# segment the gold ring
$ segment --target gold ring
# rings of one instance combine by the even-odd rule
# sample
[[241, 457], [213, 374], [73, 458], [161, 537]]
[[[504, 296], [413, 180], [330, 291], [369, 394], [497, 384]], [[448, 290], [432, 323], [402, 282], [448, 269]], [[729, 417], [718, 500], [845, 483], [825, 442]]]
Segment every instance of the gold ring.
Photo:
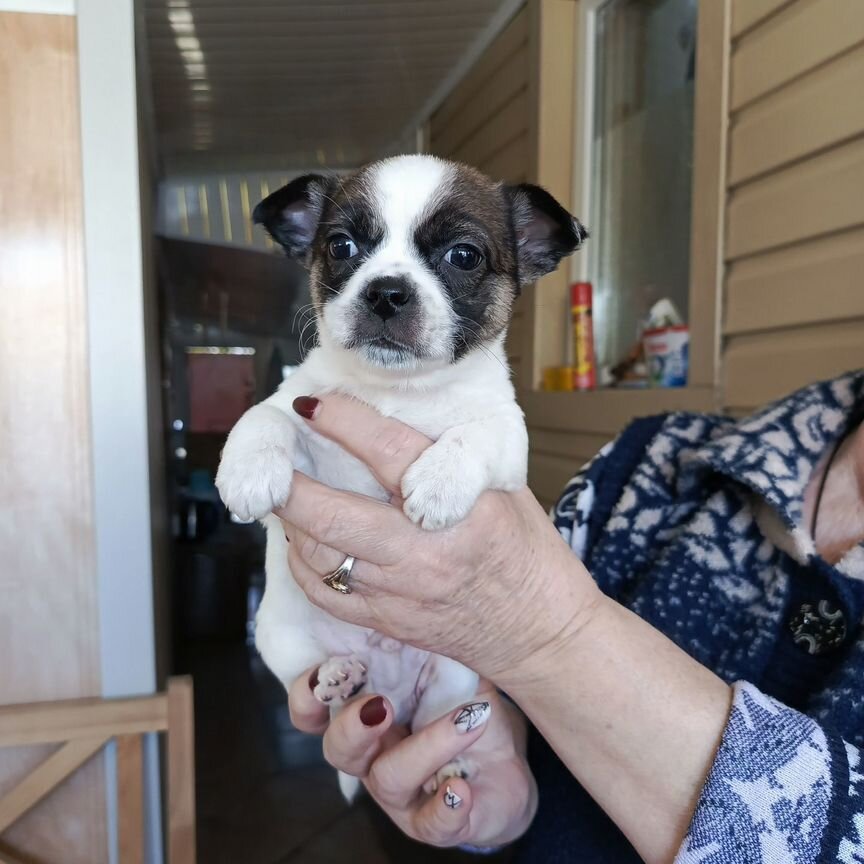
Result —
[[322, 579], [325, 585], [343, 594], [348, 594], [352, 593], [352, 589], [348, 583], [355, 560], [354, 556], [347, 556], [341, 565]]

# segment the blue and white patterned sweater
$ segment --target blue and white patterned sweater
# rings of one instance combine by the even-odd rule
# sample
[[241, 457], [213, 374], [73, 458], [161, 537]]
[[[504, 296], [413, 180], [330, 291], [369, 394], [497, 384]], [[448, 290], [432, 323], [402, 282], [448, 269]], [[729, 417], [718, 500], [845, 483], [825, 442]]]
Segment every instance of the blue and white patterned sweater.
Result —
[[[805, 389], [743, 421], [681, 413], [636, 422], [571, 481], [553, 513], [556, 525], [606, 593], [630, 608], [735, 687], [734, 702], [722, 742], [676, 862], [680, 864], [808, 864], [864, 862], [864, 773], [859, 750], [864, 744], [864, 543], [850, 552], [834, 567], [816, 555], [808, 530], [801, 526], [804, 491], [815, 466], [845, 433], [864, 405], [864, 371]], [[541, 808], [517, 860], [541, 864], [639, 861], [629, 845], [569, 775], [539, 743], [532, 759], [540, 788]]]

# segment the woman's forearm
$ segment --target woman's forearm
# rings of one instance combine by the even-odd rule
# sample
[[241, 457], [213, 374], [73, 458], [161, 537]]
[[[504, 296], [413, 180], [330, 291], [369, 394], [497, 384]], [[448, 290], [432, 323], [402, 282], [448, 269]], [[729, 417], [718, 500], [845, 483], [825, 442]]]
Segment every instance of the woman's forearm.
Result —
[[686, 830], [718, 747], [731, 705], [731, 688], [642, 619], [602, 595], [571, 633], [559, 634], [547, 647], [496, 681], [517, 702], [574, 775], [615, 822], [648, 864], [672, 861]]

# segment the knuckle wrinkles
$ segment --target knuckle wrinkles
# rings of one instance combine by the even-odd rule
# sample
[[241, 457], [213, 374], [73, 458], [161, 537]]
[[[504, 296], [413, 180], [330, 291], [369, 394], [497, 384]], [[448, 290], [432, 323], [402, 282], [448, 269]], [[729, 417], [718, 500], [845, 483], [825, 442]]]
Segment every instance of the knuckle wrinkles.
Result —
[[323, 537], [331, 536], [338, 527], [340, 520], [340, 515], [339, 511], [329, 504], [327, 505], [322, 505], [319, 511], [318, 521], [320, 526], [320, 532]]
[[326, 761], [337, 770], [352, 774], [351, 767], [347, 762], [340, 748], [334, 748], [329, 736], [325, 734], [323, 742], [323, 754]]
[[423, 818], [419, 810], [412, 821], [412, 834], [416, 840], [431, 845], [436, 845], [437, 832], [433, 832], [427, 820]]
[[386, 760], [379, 760], [372, 763], [369, 772], [369, 783], [374, 786], [379, 797], [387, 806], [392, 806], [400, 802], [401, 797], [395, 781], [394, 771], [389, 766]]
[[470, 843], [470, 839], [469, 835], [470, 831], [470, 823], [466, 823], [462, 827], [455, 831], [448, 832], [448, 835], [446, 845], [451, 846], [463, 843]]
[[392, 459], [410, 447], [413, 436], [411, 430], [400, 425], [392, 425], [388, 423], [380, 430], [375, 439], [375, 447], [386, 459]]
[[313, 561], [321, 545], [317, 540], [309, 535], [305, 535], [302, 541], [299, 545], [299, 553], [302, 559], [311, 562]]
[[426, 844], [441, 848], [452, 845], [452, 832], [443, 828], [437, 819], [433, 820], [425, 820], [421, 819], [417, 822], [416, 829], [420, 835], [419, 839]]

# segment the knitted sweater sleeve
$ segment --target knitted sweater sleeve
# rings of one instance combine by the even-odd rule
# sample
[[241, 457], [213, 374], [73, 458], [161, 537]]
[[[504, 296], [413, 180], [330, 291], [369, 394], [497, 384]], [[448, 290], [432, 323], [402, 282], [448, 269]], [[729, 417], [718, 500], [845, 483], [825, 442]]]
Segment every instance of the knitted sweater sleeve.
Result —
[[592, 460], [588, 463], [570, 480], [550, 514], [556, 528], [578, 557], [584, 558], [587, 550], [589, 523], [594, 505], [596, 490], [604, 474], [616, 442], [612, 441], [602, 448]]
[[864, 776], [860, 771], [860, 751], [817, 722], [763, 694], [751, 684], [741, 682], [735, 685], [733, 706], [721, 744], [699, 800], [687, 834], [675, 860], [675, 864], [817, 864], [836, 862], [864, 864]]

